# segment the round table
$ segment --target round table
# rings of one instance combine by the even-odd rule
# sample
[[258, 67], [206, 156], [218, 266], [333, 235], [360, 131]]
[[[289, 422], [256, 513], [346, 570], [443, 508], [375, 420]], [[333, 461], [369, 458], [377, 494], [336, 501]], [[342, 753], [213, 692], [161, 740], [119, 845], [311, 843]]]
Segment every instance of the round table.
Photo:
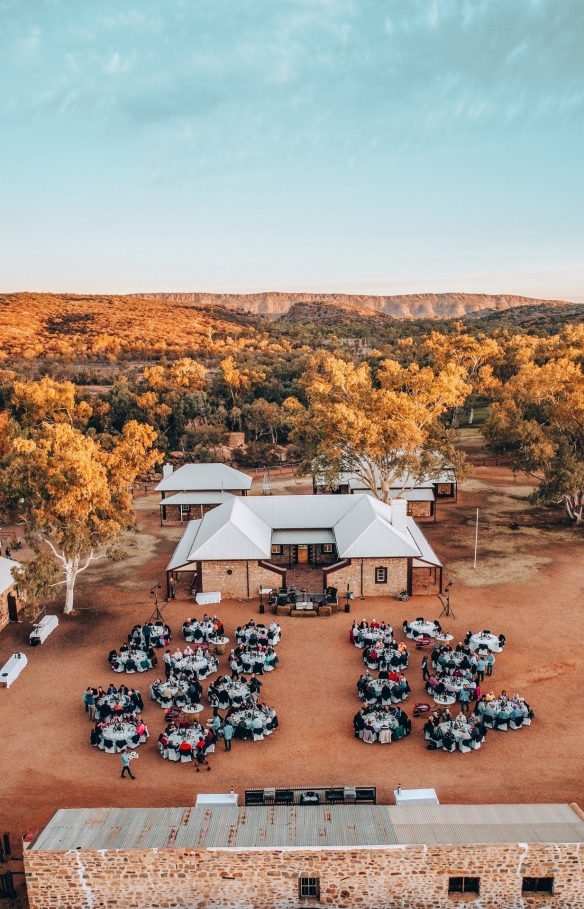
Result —
[[[219, 692], [223, 692], [227, 695], [228, 703], [218, 709], [227, 709], [235, 703], [234, 698], [241, 704], [245, 703], [251, 700], [251, 692], [248, 685], [240, 681], [234, 683], [230, 680], [227, 682], [219, 680], [213, 687]], [[208, 696], [209, 703], [214, 707], [216, 704], [215, 699]], [[217, 704], [221, 703], [222, 698], [218, 697]]]
[[257, 638], [258, 643], [267, 644], [274, 646], [279, 643], [281, 636], [281, 627], [275, 623], [270, 623], [270, 626], [256, 625], [250, 628], [242, 628], [235, 633], [236, 640], [240, 643], [249, 643], [250, 639], [254, 634]]
[[187, 656], [175, 661], [175, 666], [178, 671], [187, 671], [196, 673], [199, 680], [204, 680], [210, 675], [214, 674], [218, 669], [218, 661], [215, 656], [209, 654], [204, 657], [198, 657], [196, 654], [192, 656]]
[[[365, 722], [372, 726], [376, 737], [375, 741], [379, 741], [380, 744], [390, 744], [393, 738], [393, 732], [399, 725], [397, 719], [390, 714], [380, 711], [372, 710], [365, 714], [363, 718]], [[364, 740], [361, 735], [362, 742]]]
[[499, 639], [496, 635], [481, 632], [471, 636], [468, 647], [473, 651], [480, 650], [478, 649], [490, 650], [497, 653], [501, 652], [502, 649], [500, 645]]
[[408, 666], [409, 658], [409, 651], [401, 652], [395, 647], [387, 647], [378, 652], [378, 661], [372, 660], [371, 655], [368, 651], [364, 651], [363, 658], [364, 664], [373, 669], [381, 668], [394, 669], [399, 672]]
[[[402, 692], [399, 684], [390, 680], [380, 679], [373, 679], [368, 684], [368, 691], [372, 690], [377, 697], [380, 697], [382, 689], [386, 685], [390, 688], [391, 696], [391, 703], [399, 703], [407, 698], [408, 692]], [[370, 699], [366, 696], [362, 696], [362, 699], [366, 701]]]
[[451, 694], [445, 694], [441, 695], [433, 695], [434, 702], [441, 706], [450, 706], [456, 703], [456, 696]]
[[[416, 620], [408, 623], [410, 629], [418, 632], [418, 635], [422, 635], [434, 638], [443, 633], [439, 632], [434, 623], [426, 620], [420, 621]], [[410, 630], [406, 633], [409, 638], [413, 637]]]
[[[117, 672], [127, 672], [132, 673], [136, 671], [142, 672], [152, 668], [152, 663], [146, 651], [140, 650], [134, 651], [121, 651], [111, 664], [113, 670]], [[127, 664], [130, 659], [135, 663], [136, 669], [127, 670]], [[118, 668], [115, 668], [116, 663]]]
[[[102, 731], [102, 736], [99, 742], [98, 746], [101, 750], [108, 751], [108, 753], [118, 753], [125, 747], [133, 750], [140, 746], [140, 740], [134, 743], [131, 739], [137, 736], [136, 728], [133, 724], [127, 723], [118, 723], [114, 722], [105, 727]], [[111, 746], [105, 743], [110, 742]]]
[[186, 641], [190, 642], [195, 641], [199, 641], [199, 642], [212, 640], [214, 626], [213, 622], [201, 622], [194, 620], [191, 624], [187, 625], [183, 624], [182, 630]]
[[[183, 707], [189, 706], [186, 693], [189, 686], [185, 683], [180, 685], [171, 679], [169, 682], [162, 682], [158, 687], [159, 691], [155, 691], [155, 687], [153, 684], [150, 689], [150, 698], [155, 701], [162, 707], [166, 709], [172, 706]], [[167, 691], [170, 693], [170, 701], [162, 698], [162, 692]], [[183, 704], [176, 704], [177, 698], [185, 703]]]
[[252, 720], [259, 718], [263, 724], [261, 730], [253, 731], [254, 736], [261, 736], [261, 738], [272, 733], [272, 729], [268, 727], [271, 719], [258, 708], [251, 709], [246, 709], [236, 712], [231, 715], [230, 719], [234, 727], [234, 737], [238, 738], [237, 731], [238, 727], [244, 726], [246, 730], [252, 730]]
[[111, 694], [97, 700], [95, 705], [97, 718], [101, 718], [103, 705], [108, 704], [111, 710], [117, 705], [122, 706], [122, 713], [130, 714], [134, 717], [139, 711], [135, 704], [131, 701], [129, 697], [121, 697], [117, 694]]
[[196, 723], [192, 727], [174, 732], [167, 736], [167, 747], [160, 750], [164, 759], [180, 762], [180, 756], [179, 747], [182, 743], [186, 742], [190, 743], [193, 753], [197, 744], [204, 737], [204, 730], [200, 724]]

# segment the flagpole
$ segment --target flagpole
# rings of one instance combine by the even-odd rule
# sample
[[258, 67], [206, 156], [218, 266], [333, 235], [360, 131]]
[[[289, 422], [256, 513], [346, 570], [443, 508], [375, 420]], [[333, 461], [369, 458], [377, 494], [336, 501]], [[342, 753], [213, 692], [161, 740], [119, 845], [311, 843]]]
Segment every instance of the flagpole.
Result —
[[477, 563], [477, 559], [478, 537], [478, 522], [479, 510], [477, 506], [476, 512], [475, 535], [474, 559], [474, 568], [476, 571]]

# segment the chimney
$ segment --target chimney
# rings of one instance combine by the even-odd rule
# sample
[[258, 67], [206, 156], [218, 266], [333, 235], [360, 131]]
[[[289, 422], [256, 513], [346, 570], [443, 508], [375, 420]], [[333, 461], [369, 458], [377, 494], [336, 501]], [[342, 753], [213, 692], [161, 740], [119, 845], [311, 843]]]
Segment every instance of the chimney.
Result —
[[174, 466], [171, 464], [165, 464], [162, 469], [163, 479], [165, 479], [169, 478], [172, 474], [174, 470]]
[[391, 502], [391, 522], [395, 529], [403, 533], [407, 533], [407, 500], [400, 498], [394, 498]]

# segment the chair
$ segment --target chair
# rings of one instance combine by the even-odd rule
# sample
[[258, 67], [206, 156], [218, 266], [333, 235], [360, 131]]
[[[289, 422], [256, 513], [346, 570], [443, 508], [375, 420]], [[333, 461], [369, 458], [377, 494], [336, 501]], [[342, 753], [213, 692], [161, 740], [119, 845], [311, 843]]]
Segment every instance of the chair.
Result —
[[445, 738], [442, 743], [442, 749], [450, 753], [454, 752], [456, 749], [456, 742], [453, 738], [449, 739]]
[[181, 760], [180, 755], [177, 746], [169, 743], [168, 748], [168, 760], [177, 762]]
[[520, 729], [523, 726], [524, 720], [523, 716], [515, 719], [511, 719], [509, 723], [510, 728], [514, 730]]
[[255, 731], [253, 731], [253, 741], [261, 741], [265, 738], [264, 737], [263, 733], [259, 733]]
[[104, 737], [103, 740], [104, 750], [108, 753], [115, 753], [115, 749], [113, 740], [108, 739]]
[[496, 718], [494, 724], [494, 728], [499, 731], [503, 731], [508, 732], [508, 721], [506, 720]]
[[461, 753], [468, 753], [473, 750], [471, 746], [472, 742], [471, 742], [470, 736], [466, 739], [461, 739], [458, 744], [459, 745], [459, 749]]
[[140, 735], [136, 734], [130, 738], [130, 746], [135, 747], [140, 743], [146, 742], [146, 737], [145, 735], [141, 737]]
[[379, 736], [379, 740], [380, 744], [387, 744], [391, 743], [391, 730], [384, 728], [380, 730]]
[[191, 762], [192, 760], [192, 751], [188, 752], [187, 751], [183, 751], [181, 752], [180, 753], [180, 762], [183, 763]]
[[375, 733], [369, 729], [365, 729], [363, 732], [362, 741], [366, 743], [375, 743], [376, 739]]

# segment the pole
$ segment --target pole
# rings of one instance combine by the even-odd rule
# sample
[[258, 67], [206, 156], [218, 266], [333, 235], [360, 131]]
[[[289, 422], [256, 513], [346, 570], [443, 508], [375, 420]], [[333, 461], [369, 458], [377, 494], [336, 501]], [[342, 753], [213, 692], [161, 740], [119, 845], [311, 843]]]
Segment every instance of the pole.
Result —
[[478, 537], [478, 522], [479, 510], [477, 506], [476, 513], [475, 536], [474, 559], [474, 564], [473, 566], [476, 571], [477, 563], [477, 559]]

